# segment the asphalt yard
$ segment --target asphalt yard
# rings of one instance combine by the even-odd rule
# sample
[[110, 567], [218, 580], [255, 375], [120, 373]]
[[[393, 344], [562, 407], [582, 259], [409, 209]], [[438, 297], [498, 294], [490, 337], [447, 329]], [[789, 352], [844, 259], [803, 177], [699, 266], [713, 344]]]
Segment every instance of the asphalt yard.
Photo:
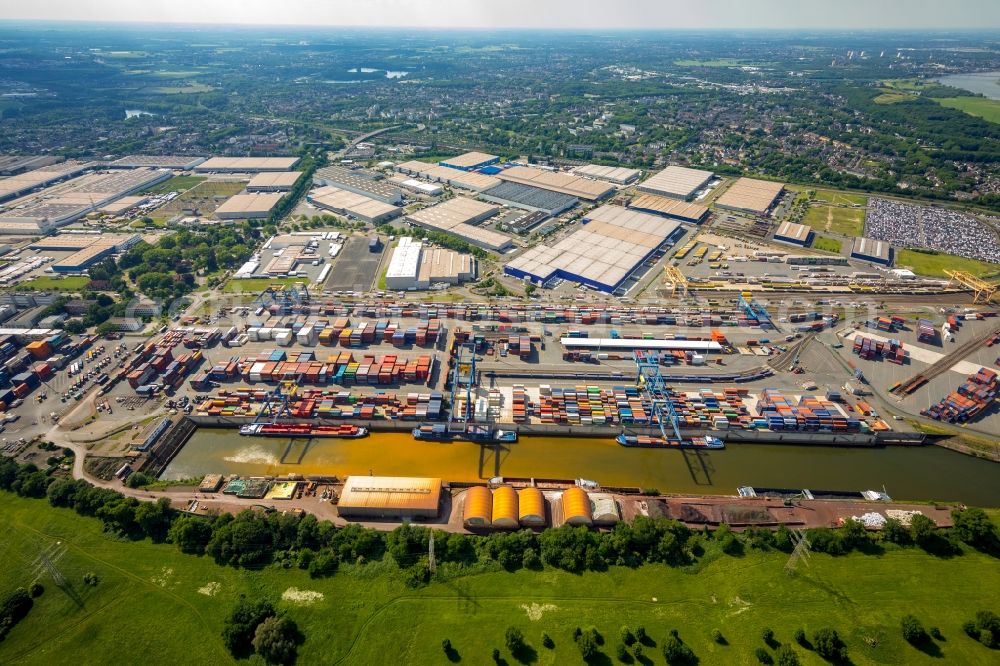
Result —
[[369, 252], [369, 239], [361, 236], [352, 236], [347, 241], [334, 262], [328, 279], [324, 288], [332, 291], [341, 291], [345, 290], [365, 292], [372, 289], [374, 281], [377, 277], [384, 249], [377, 252]]

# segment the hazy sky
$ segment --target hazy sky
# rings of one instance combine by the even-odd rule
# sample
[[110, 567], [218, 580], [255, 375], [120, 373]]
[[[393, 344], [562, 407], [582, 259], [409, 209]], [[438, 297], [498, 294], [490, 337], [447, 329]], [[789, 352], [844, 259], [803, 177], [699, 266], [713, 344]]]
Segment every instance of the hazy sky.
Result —
[[0, 19], [23, 19], [312, 25], [500, 28], [517, 27], [544, 28], [1000, 28], [1000, 0], [34, 0], [30, 1], [4, 0], [0, 4]]

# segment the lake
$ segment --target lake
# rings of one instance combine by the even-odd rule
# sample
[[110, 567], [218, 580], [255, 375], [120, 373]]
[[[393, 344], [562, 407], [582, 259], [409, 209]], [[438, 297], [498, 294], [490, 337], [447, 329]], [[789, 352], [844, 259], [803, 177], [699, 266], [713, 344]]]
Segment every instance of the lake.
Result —
[[1000, 71], [983, 72], [949, 75], [936, 80], [942, 84], [966, 90], [974, 93], [981, 94], [989, 99], [1000, 100]]

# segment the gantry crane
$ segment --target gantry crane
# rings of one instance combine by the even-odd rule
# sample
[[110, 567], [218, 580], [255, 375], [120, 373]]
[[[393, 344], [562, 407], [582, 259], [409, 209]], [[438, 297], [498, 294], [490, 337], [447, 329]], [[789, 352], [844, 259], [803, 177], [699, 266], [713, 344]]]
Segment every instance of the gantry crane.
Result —
[[[476, 383], [477, 372], [476, 367], [476, 350], [473, 342], [455, 343], [455, 359], [452, 371], [451, 386], [451, 409], [449, 413], [449, 422], [470, 422], [474, 413], [474, 406], [472, 402], [472, 390]], [[465, 393], [465, 409], [459, 414], [456, 398], [458, 394], [464, 387]]]
[[946, 269], [944, 272], [948, 275], [950, 279], [948, 284], [949, 288], [955, 282], [971, 290], [974, 296], [973, 303], [989, 303], [992, 299], [998, 289], [998, 285], [986, 281], [976, 277], [967, 272]]
[[681, 295], [686, 295], [688, 290], [688, 280], [679, 269], [667, 263], [664, 268], [664, 282], [670, 286], [671, 297], [677, 295], [679, 291]]
[[750, 320], [756, 321], [762, 330], [772, 329], [773, 330], [778, 330], [776, 325], [763, 305], [753, 299], [752, 293], [748, 291], [741, 292], [738, 304], [739, 307]]
[[654, 352], [647, 352], [635, 351], [634, 358], [637, 368], [637, 383], [651, 406], [651, 410], [657, 421], [659, 428], [664, 439], [669, 439], [667, 428], [668, 424], [677, 440], [682, 440], [679, 425], [679, 418], [674, 408], [671, 398], [671, 391], [666, 385], [665, 380], [660, 371], [659, 356]]
[[286, 381], [282, 383], [285, 387], [287, 391], [283, 392], [281, 386], [276, 387], [273, 392], [270, 391], [265, 394], [264, 401], [259, 411], [253, 420], [253, 424], [267, 422], [273, 423], [278, 421], [281, 417], [291, 418], [292, 416], [289, 404], [289, 399], [295, 396], [297, 392], [297, 387], [294, 382]]

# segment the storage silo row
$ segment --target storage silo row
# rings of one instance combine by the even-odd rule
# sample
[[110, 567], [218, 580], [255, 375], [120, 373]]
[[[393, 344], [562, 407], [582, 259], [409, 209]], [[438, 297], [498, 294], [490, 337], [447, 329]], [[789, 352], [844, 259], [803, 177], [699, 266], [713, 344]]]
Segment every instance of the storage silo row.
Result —
[[529, 527], [543, 527], [546, 523], [545, 499], [539, 488], [528, 487], [516, 492], [512, 486], [502, 485], [491, 491], [486, 486], [473, 486], [465, 493], [463, 519], [466, 528], [483, 528], [514, 529], [520, 526]]

